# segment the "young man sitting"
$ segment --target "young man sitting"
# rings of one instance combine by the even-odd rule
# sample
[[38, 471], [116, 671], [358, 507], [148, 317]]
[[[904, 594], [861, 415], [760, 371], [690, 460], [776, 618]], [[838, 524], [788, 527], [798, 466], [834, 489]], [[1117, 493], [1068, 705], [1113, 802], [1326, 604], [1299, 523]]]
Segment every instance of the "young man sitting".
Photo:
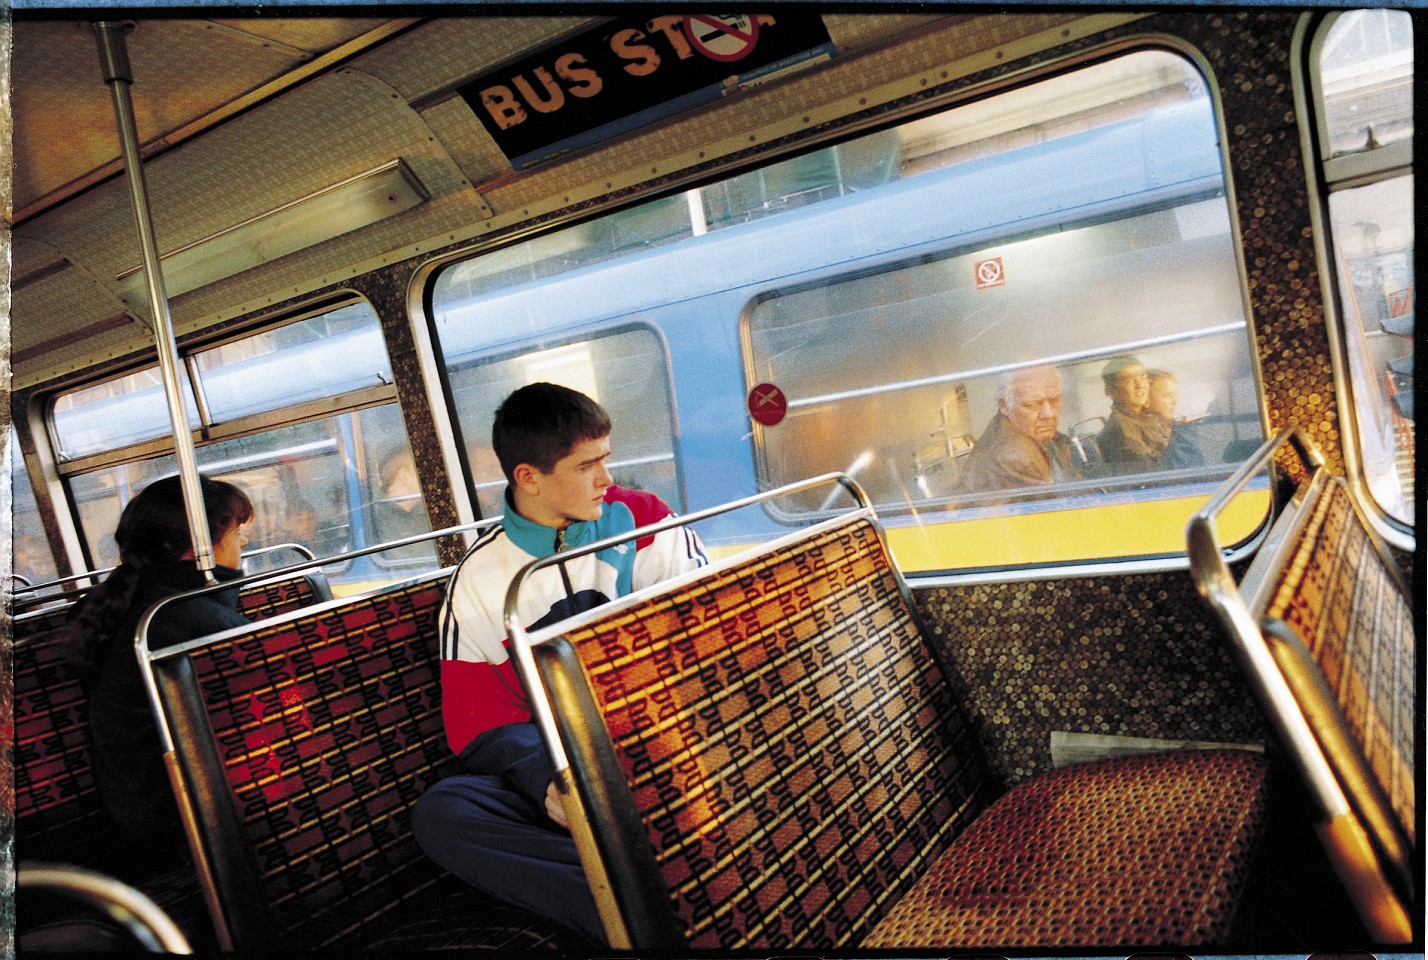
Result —
[[[506, 591], [516, 571], [536, 558], [624, 533], [667, 517], [673, 512], [656, 495], [615, 487], [609, 470], [611, 420], [604, 410], [584, 394], [550, 383], [536, 383], [513, 392], [496, 412], [491, 443], [508, 481], [503, 522], [484, 532], [454, 573], [441, 621], [443, 714], [448, 741], [466, 772], [433, 785], [413, 809], [413, 830], [424, 851], [440, 865], [488, 894], [555, 919], [600, 944], [606, 939], [553, 781], [551, 766], [505, 644], [504, 607]], [[566, 565], [567, 582], [557, 568], [544, 569], [525, 582], [519, 612], [523, 624], [531, 631], [708, 562], [694, 531], [678, 528], [580, 558]]]

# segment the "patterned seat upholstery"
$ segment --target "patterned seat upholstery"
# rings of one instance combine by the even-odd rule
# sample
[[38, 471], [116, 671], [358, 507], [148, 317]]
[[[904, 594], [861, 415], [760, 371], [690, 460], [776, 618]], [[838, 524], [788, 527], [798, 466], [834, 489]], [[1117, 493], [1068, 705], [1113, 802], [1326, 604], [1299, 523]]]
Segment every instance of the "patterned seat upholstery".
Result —
[[1417, 640], [1410, 595], [1390, 553], [1359, 512], [1344, 480], [1323, 468], [1321, 456], [1291, 429], [1266, 444], [1246, 470], [1266, 461], [1285, 441], [1293, 441], [1308, 472], [1238, 585], [1225, 568], [1212, 526], [1217, 509], [1237, 487], [1235, 476], [1188, 525], [1189, 550], [1198, 589], [1216, 612], [1267, 713], [1274, 718], [1284, 751], [1301, 775], [1320, 819], [1318, 830], [1328, 855], [1370, 934], [1381, 943], [1404, 943], [1414, 938], [1414, 864], [1417, 860], [1416, 728]]
[[1263, 755], [1241, 750], [1183, 751], [1100, 761], [1053, 771], [1017, 785], [979, 817], [861, 946], [868, 948], [965, 944], [1022, 947], [1216, 944], [1224, 942], [1248, 871], [1255, 838], [1263, 826]]
[[[1226, 933], [1259, 827], [1266, 770], [1261, 755], [1245, 752], [1135, 760], [1067, 770], [1024, 786], [984, 812], [1000, 787], [989, 782], [978, 739], [944, 679], [944, 653], [922, 629], [873, 521], [855, 515], [776, 549], [586, 618], [533, 648], [613, 896], [602, 907], [618, 912], [636, 947], [823, 950], [875, 944], [881, 947], [1210, 943]], [[1119, 909], [1126, 888], [1168, 885], [1149, 918], [1086, 920]], [[958, 862], [970, 869], [963, 892], [978, 905], [1014, 884], [991, 918], [950, 906], [938, 886], [956, 881]], [[1096, 867], [1124, 874], [1114, 890], [1088, 882], [1092, 874], [1063, 867], [1131, 849], [1140, 859]], [[1055, 845], [1063, 855], [1024, 866], [1043, 845]], [[1183, 852], [1197, 857], [1190, 866], [1173, 859]], [[1153, 816], [1145, 803], [1165, 803]]]
[[[62, 640], [56, 629], [66, 623], [72, 604], [67, 603], [34, 612], [15, 620], [12, 651], [15, 736], [14, 778], [17, 858], [110, 868], [112, 827], [103, 809], [92, 774], [86, 698], [78, 677], [66, 664]], [[254, 620], [331, 597], [321, 573], [281, 578], [251, 585], [240, 592], [240, 610]]]
[[556, 949], [570, 942], [537, 918], [494, 906], [446, 874], [421, 853], [409, 829], [408, 811], [429, 785], [452, 769], [441, 716], [436, 618], [444, 593], [443, 574], [433, 574], [375, 592], [274, 618], [178, 656], [154, 662], [164, 708], [174, 730], [180, 768], [195, 802], [197, 820], [210, 861], [221, 917], [238, 951], [341, 949], [357, 946], [414, 951], [433, 947], [501, 944]]
[[1408, 841], [1416, 842], [1415, 732], [1417, 728], [1415, 686], [1417, 681], [1415, 627], [1409, 594], [1391, 558], [1376, 543], [1357, 514], [1345, 482], [1335, 478], [1307, 508], [1308, 515], [1274, 585], [1264, 616], [1289, 628], [1317, 663], [1355, 740]]

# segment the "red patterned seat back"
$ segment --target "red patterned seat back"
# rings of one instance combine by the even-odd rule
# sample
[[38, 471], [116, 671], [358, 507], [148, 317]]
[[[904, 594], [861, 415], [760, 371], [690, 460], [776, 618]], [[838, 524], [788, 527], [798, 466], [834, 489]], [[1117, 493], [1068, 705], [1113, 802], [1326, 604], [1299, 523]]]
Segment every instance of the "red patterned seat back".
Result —
[[240, 592], [240, 611], [250, 620], [255, 621], [267, 619], [289, 611], [312, 605], [332, 599], [330, 588], [320, 569], [300, 574], [251, 584]]
[[366, 595], [287, 614], [155, 665], [166, 712], [174, 726], [181, 766], [194, 794], [226, 920], [238, 949], [315, 948], [340, 943], [361, 929], [365, 938], [375, 935], [384, 920], [399, 921], [437, 880], [441, 872], [419, 852], [408, 826], [408, 812], [450, 756], [443, 732], [437, 654], [437, 612], [445, 591], [442, 575], [432, 575]]
[[61, 862], [83, 862], [108, 828], [92, 774], [85, 697], [77, 675], [66, 665], [64, 644], [56, 629], [64, 623], [72, 605], [67, 603], [20, 617], [14, 623], [14, 641], [10, 654], [13, 663], [14, 755], [14, 805], [17, 859], [43, 859]]
[[[577, 650], [589, 688], [567, 676], [578, 669], [561, 639], [535, 647], [549, 690], [575, 689], [576, 695], [555, 694], [557, 720], [576, 716], [588, 694], [610, 739], [575, 735], [568, 722], [562, 735], [575, 767], [598, 768], [611, 744], [623, 776], [643, 837], [597, 836], [622, 820], [621, 812], [592, 814], [598, 842], [607, 851], [643, 841], [664, 883], [649, 902], [649, 912], [674, 912], [673, 930], [693, 948], [826, 950], [858, 943], [984, 805], [986, 771], [979, 743], [943, 679], [936, 653], [927, 646], [877, 530], [866, 518], [855, 518], [729, 568], [568, 630], [564, 639]], [[645, 878], [623, 875], [614, 863], [612, 882], [628, 903]], [[625, 910], [634, 931], [645, 922], [637, 907]]]
[[[15, 739], [14, 777], [17, 859], [38, 859], [100, 866], [112, 827], [102, 805], [92, 773], [86, 697], [77, 674], [66, 665], [64, 644], [56, 629], [68, 620], [71, 602], [23, 615], [14, 621], [12, 656]], [[324, 578], [318, 573], [282, 578], [250, 585], [240, 592], [240, 611], [254, 621], [331, 597]]]

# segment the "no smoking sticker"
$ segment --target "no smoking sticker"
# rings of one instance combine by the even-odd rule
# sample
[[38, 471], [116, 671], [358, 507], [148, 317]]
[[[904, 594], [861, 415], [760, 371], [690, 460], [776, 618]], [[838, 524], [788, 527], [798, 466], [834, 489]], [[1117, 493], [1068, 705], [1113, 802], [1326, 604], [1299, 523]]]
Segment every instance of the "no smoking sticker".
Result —
[[767, 383], [761, 383], [753, 388], [750, 392], [747, 403], [750, 414], [755, 421], [764, 426], [774, 426], [781, 422], [787, 411], [787, 399], [779, 387]]
[[992, 258], [976, 262], [974, 266], [976, 289], [983, 289], [1003, 285], [1005, 280], [1002, 262], [1000, 258]]
[[757, 17], [745, 15], [696, 15], [683, 17], [684, 33], [695, 50], [707, 58], [720, 62], [733, 62], [743, 59], [756, 48], [759, 30]]

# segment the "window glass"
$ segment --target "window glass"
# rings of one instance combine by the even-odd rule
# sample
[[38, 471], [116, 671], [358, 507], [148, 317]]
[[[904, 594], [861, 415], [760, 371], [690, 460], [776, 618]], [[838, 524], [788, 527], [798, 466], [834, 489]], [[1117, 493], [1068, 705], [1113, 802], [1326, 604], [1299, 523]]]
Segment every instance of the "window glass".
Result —
[[1411, 138], [1413, 133], [1413, 35], [1410, 15], [1404, 10], [1375, 9], [1347, 12], [1334, 21], [1321, 47], [1319, 70], [1324, 117], [1330, 143], [1329, 156], [1355, 152]]
[[454, 363], [450, 379], [482, 516], [495, 517], [506, 512], [501, 495], [506, 483], [489, 441], [496, 408], [510, 392], [531, 382], [548, 381], [577, 389], [601, 403], [612, 418], [610, 469], [617, 485], [652, 491], [673, 506], [683, 502], [675, 467], [671, 394], [669, 389], [666, 358], [658, 337], [648, 329], [633, 329], [517, 354]]
[[[593, 369], [571, 385], [594, 382], [615, 423], [614, 457], [672, 458], [665, 474], [687, 494], [675, 507], [700, 509], [831, 470], [849, 471], [866, 486], [890, 528], [890, 541], [904, 569], [918, 571], [1183, 553], [1185, 518], [1265, 435], [1215, 119], [1205, 80], [1184, 57], [1151, 51], [1134, 53], [774, 163], [448, 267], [434, 281], [433, 313], [484, 514], [499, 510], [500, 476], [485, 450], [493, 409], [510, 390], [534, 379], [530, 364], [585, 349]], [[711, 549], [733, 549], [822, 516], [828, 503], [816, 496], [764, 512], [764, 523], [718, 517], [700, 528]], [[1268, 497], [1260, 484], [1222, 537], [1247, 537], [1263, 519]], [[606, 373], [604, 351], [627, 336], [639, 349], [620, 347], [634, 373]], [[999, 419], [1025, 423], [1020, 433], [998, 441]], [[1120, 378], [1139, 394], [1112, 404]], [[620, 434], [634, 423], [649, 441]], [[1161, 413], [1150, 412], [1151, 375]]]
[[391, 382], [392, 375], [378, 319], [368, 303], [360, 302], [200, 352], [193, 355], [210, 416], [216, 423], [344, 393], [357, 389]]
[[[59, 460], [65, 461], [171, 435], [172, 426], [159, 367], [155, 365], [141, 371], [59, 395], [52, 409], [52, 423]], [[190, 428], [197, 429], [200, 425], [196, 406], [188, 380], [180, 374]]]
[[12, 573], [33, 585], [55, 580], [58, 576], [57, 568], [51, 552], [32, 486], [21, 455], [16, 430], [12, 425], [9, 432], [7, 451], [10, 459], [12, 539]]
[[1333, 262], [1338, 276], [1339, 320], [1353, 403], [1344, 415], [1354, 418], [1364, 484], [1383, 513], [1407, 528], [1413, 525], [1415, 463], [1413, 365], [1415, 337], [1414, 186], [1411, 151], [1385, 150], [1385, 145], [1412, 137], [1413, 52], [1411, 19], [1406, 11], [1373, 10], [1347, 12], [1332, 19], [1318, 49], [1319, 90], [1332, 153], [1353, 152], [1357, 164], [1347, 171], [1325, 162]]
[[[369, 305], [359, 302], [199, 352], [185, 369], [198, 369], [210, 420], [208, 434], [195, 440], [197, 467], [207, 475], [237, 483], [248, 493], [256, 509], [248, 551], [296, 543], [321, 558], [423, 533], [431, 529], [391, 379], [390, 365], [375, 313]], [[152, 448], [139, 448], [124, 462], [92, 469], [75, 464], [66, 477], [89, 553], [98, 566], [111, 566], [119, 560], [112, 535], [125, 503], [148, 483], [177, 471], [171, 451], [145, 457]], [[435, 544], [428, 541], [352, 560], [326, 570], [337, 592], [349, 592], [368, 584], [437, 568]], [[121, 422], [142, 416], [133, 409], [155, 390], [163, 403], [157, 380], [146, 371], [61, 397], [65, 410], [84, 410], [90, 419]], [[122, 453], [141, 435], [137, 430], [103, 432], [97, 422], [81, 435], [73, 413], [66, 428], [55, 430], [83, 453]], [[387, 401], [345, 412], [316, 414], [304, 403], [332, 398], [368, 386], [387, 391]], [[292, 550], [263, 553], [244, 564], [252, 571], [287, 565], [299, 558]], [[223, 432], [223, 423], [256, 414], [270, 415]], [[169, 436], [167, 423], [147, 429], [143, 439]], [[285, 421], [280, 427], [264, 428], [273, 419]], [[373, 403], [370, 391], [360, 401]]]
[[[316, 420], [199, 447], [196, 453], [201, 473], [239, 485], [252, 500], [255, 514], [250, 531], [249, 551], [295, 542], [319, 557], [331, 556], [366, 545], [427, 532], [431, 530], [418, 488], [414, 504], [408, 491], [414, 478], [396, 467], [413, 463], [396, 407], [388, 405]], [[102, 567], [119, 562], [112, 534], [124, 505], [150, 482], [176, 472], [175, 459], [171, 455], [82, 474], [70, 482], [86, 540]], [[437, 568], [434, 544], [426, 542], [358, 561], [357, 571], [349, 564], [338, 571], [344, 581], [361, 575], [373, 580], [385, 570], [427, 570]], [[292, 563], [298, 558], [290, 552], [274, 552], [247, 565], [254, 571]]]

